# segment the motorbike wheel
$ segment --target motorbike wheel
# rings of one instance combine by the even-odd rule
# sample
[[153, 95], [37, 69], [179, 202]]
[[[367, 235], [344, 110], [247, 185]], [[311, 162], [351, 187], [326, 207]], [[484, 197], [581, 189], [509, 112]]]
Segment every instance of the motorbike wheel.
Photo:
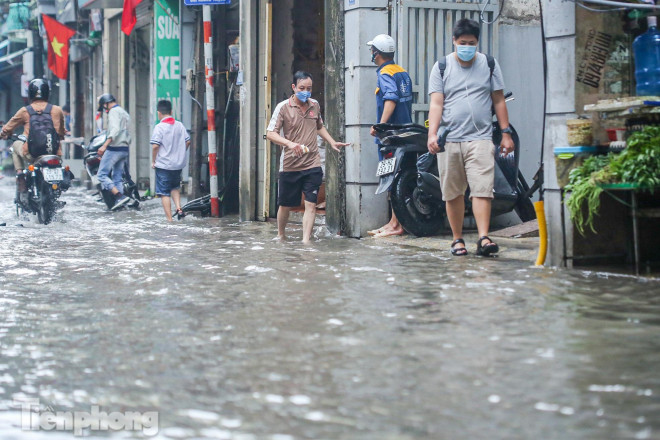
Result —
[[45, 225], [49, 224], [52, 220], [52, 217], [54, 213], [54, 203], [50, 188], [45, 182], [42, 186], [41, 193], [38, 210], [37, 212], [38, 222]]
[[420, 199], [419, 191], [417, 188], [417, 172], [416, 168], [409, 168], [403, 170], [396, 178], [392, 185], [391, 200], [392, 207], [399, 221], [405, 230], [409, 233], [419, 237], [431, 236], [438, 233], [443, 226], [446, 215], [444, 204], [439, 202], [425, 203]]

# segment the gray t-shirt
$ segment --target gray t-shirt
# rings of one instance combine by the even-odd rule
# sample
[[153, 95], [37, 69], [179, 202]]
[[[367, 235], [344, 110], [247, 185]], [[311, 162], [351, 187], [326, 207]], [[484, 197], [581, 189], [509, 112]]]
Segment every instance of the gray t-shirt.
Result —
[[461, 66], [453, 53], [446, 57], [446, 65], [443, 82], [437, 62], [432, 69], [429, 81], [429, 95], [433, 93], [444, 93], [444, 102], [441, 126], [448, 126], [450, 130], [447, 140], [451, 142], [462, 142], [488, 139], [492, 138], [492, 101], [491, 92], [504, 89], [504, 83], [501, 70], [497, 61], [491, 78], [486, 55], [477, 52], [477, 58], [471, 66], [466, 68]]

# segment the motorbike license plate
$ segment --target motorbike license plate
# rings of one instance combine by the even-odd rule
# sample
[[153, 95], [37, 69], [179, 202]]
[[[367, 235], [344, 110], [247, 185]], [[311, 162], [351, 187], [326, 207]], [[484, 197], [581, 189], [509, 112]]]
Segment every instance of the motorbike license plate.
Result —
[[62, 181], [63, 179], [63, 172], [62, 168], [44, 168], [42, 169], [43, 175], [45, 180], [49, 182], [58, 181]]
[[377, 170], [377, 176], [381, 176], [393, 173], [395, 169], [396, 158], [392, 158], [386, 159], [379, 162]]

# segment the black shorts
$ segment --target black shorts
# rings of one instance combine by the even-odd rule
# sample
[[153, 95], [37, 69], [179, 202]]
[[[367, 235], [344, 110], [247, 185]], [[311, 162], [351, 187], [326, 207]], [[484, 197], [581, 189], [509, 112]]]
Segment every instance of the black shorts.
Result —
[[316, 167], [307, 170], [287, 172], [280, 172], [279, 177], [278, 200], [279, 206], [290, 207], [296, 207], [301, 205], [301, 194], [304, 193], [307, 202], [317, 203], [318, 192], [323, 180], [323, 173], [321, 167]]

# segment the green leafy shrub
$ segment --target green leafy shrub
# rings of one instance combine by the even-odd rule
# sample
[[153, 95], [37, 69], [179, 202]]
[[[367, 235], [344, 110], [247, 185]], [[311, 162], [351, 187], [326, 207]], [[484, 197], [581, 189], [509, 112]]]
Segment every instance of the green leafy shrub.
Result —
[[[565, 202], [575, 226], [580, 233], [584, 235], [584, 228], [588, 227], [594, 232], [593, 220], [600, 207], [600, 196], [603, 191], [600, 185], [608, 183], [624, 183], [637, 184], [644, 188], [660, 187], [660, 126], [647, 126], [643, 130], [633, 133], [627, 140], [627, 146], [622, 153], [589, 157], [581, 166], [571, 171], [569, 175], [569, 184], [566, 188], [568, 193]], [[583, 209], [586, 205], [586, 217]]]

